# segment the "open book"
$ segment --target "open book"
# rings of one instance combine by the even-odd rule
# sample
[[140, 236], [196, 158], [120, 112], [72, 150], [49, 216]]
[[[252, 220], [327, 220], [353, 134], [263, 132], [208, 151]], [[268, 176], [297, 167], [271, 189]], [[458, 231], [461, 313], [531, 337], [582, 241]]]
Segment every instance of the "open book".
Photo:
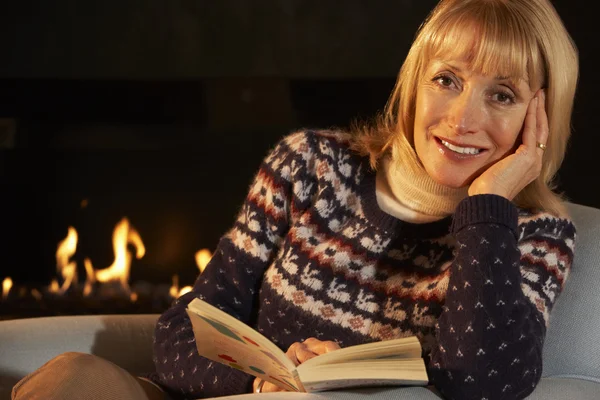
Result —
[[421, 356], [421, 344], [415, 336], [347, 347], [317, 356], [296, 367], [283, 351], [261, 334], [230, 315], [199, 299], [195, 299], [188, 304], [187, 312], [191, 320], [199, 354], [209, 359], [240, 370], [274, 384], [288, 391], [311, 392], [362, 386], [403, 385], [428, 385], [428, 378], [424, 362]]

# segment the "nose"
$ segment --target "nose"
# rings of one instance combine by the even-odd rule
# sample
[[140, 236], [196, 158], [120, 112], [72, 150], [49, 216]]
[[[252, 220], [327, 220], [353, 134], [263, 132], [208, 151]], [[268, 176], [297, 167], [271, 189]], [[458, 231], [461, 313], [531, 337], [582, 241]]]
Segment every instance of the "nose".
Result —
[[484, 104], [478, 101], [477, 95], [470, 91], [465, 90], [455, 97], [453, 99], [448, 109], [448, 121], [451, 129], [458, 135], [464, 135], [477, 132], [480, 126], [482, 119], [482, 115], [484, 112]]

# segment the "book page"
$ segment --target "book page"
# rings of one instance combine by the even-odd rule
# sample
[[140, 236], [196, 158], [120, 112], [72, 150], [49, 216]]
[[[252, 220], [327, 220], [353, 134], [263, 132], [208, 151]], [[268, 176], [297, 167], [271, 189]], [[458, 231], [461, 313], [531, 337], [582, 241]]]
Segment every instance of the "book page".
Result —
[[287, 357], [283, 351], [259, 333], [228, 314], [199, 299], [194, 299], [188, 306], [187, 312], [191, 321], [199, 354], [209, 359], [258, 377], [291, 391], [301, 391], [294, 377], [296, 373], [294, 364]]
[[422, 355], [422, 348], [417, 336], [408, 337], [357, 345], [344, 348], [320, 355], [309, 360], [298, 366], [298, 369], [306, 369], [315, 367], [319, 365], [344, 363], [353, 361], [395, 358], [420, 358]]
[[418, 386], [426, 386], [429, 380], [423, 358], [411, 359], [383, 360], [353, 362], [346, 364], [321, 365], [310, 369], [299, 369], [298, 371], [306, 392], [323, 391], [344, 388], [381, 386], [399, 386], [403, 385]]

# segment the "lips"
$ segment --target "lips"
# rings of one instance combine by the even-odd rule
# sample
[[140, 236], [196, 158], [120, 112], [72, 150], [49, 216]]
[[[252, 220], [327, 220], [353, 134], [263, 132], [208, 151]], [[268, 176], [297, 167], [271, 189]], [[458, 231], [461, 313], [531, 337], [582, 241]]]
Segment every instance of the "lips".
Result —
[[440, 146], [441, 145], [455, 153], [468, 156], [469, 155], [478, 155], [487, 150], [480, 146], [468, 144], [463, 143], [459, 144], [448, 139], [439, 137], [434, 137]]

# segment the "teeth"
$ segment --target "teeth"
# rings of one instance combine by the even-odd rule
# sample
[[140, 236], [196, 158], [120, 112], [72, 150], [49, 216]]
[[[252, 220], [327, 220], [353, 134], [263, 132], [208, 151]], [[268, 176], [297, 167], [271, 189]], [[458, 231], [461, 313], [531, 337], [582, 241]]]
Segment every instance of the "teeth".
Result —
[[481, 152], [481, 149], [479, 149], [468, 147], [464, 147], [456, 146], [452, 144], [440, 139], [442, 143], [446, 147], [450, 149], [455, 152], [463, 154], [477, 154]]

